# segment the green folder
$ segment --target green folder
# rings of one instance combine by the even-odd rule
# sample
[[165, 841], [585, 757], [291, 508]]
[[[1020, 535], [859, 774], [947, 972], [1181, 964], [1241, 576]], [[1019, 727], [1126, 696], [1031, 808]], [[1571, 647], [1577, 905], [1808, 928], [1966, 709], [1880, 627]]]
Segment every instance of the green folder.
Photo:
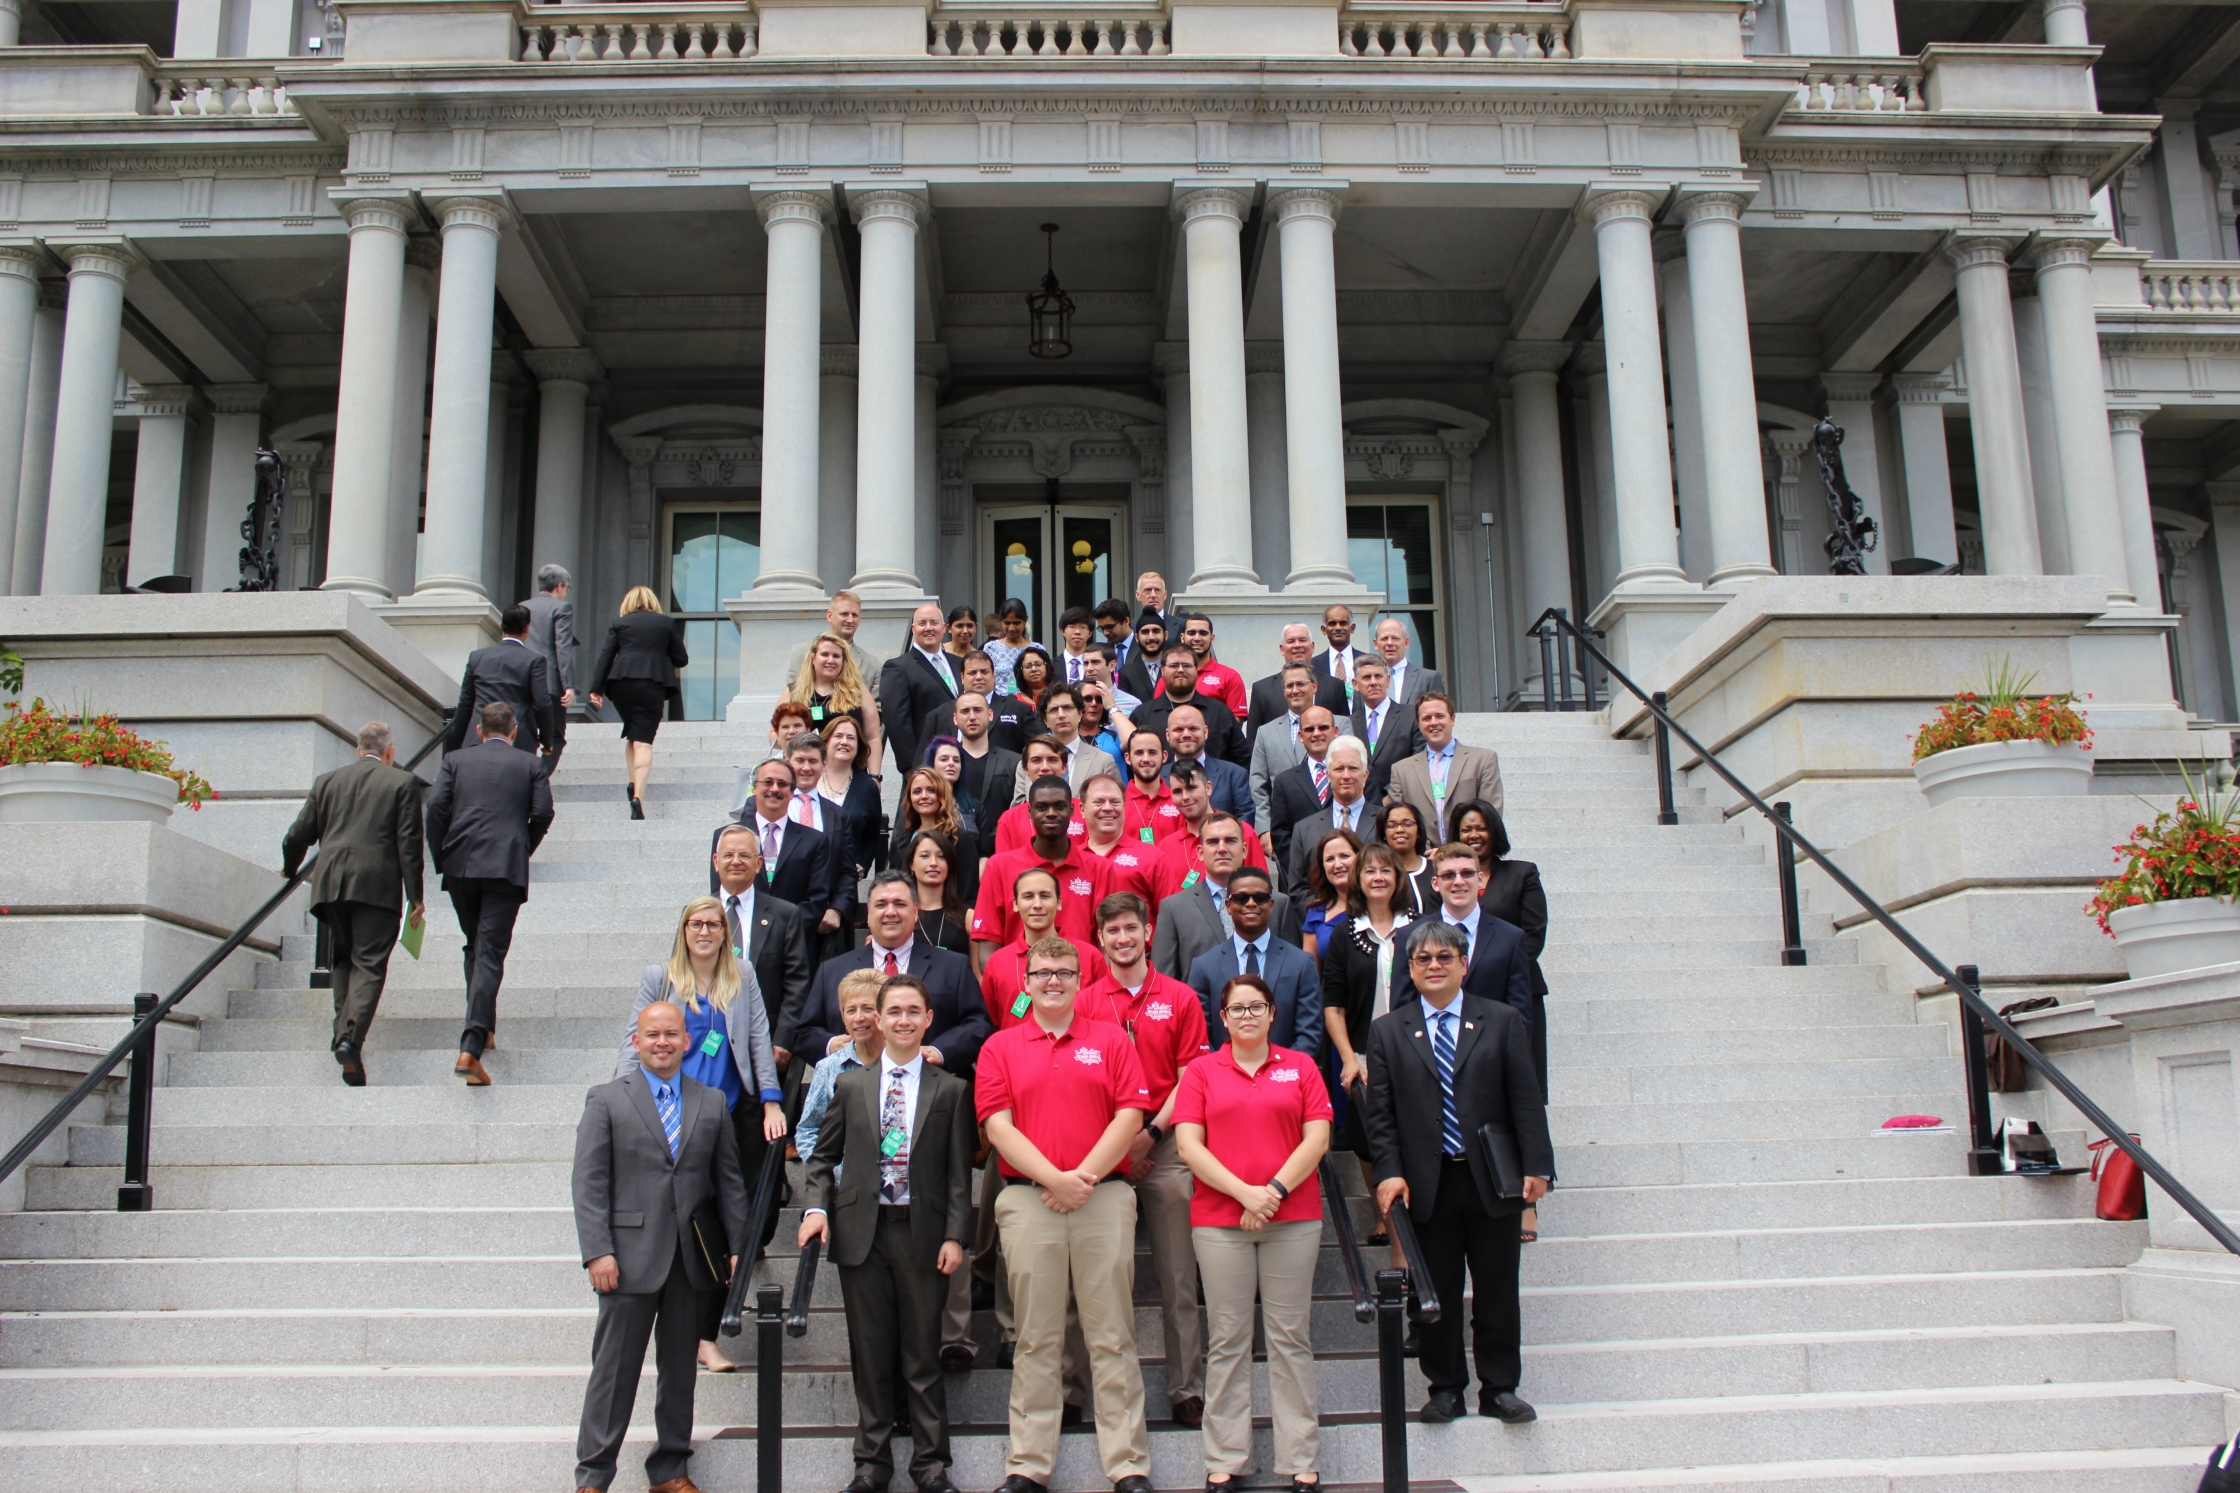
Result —
[[425, 933], [425, 920], [416, 926], [410, 919], [408, 914], [403, 924], [399, 939], [399, 943], [408, 954], [417, 961], [420, 957]]

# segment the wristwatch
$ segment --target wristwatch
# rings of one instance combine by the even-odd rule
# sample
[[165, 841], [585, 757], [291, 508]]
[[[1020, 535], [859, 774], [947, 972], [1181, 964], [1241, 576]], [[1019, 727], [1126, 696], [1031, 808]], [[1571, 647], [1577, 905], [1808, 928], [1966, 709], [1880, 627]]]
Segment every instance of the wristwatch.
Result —
[[1164, 1128], [1154, 1121], [1149, 1123], [1145, 1126], [1145, 1132], [1150, 1135], [1155, 1145], [1163, 1142], [1167, 1133]]
[[1267, 1186], [1278, 1194], [1279, 1200], [1287, 1200], [1291, 1190], [1278, 1179], [1272, 1177]]

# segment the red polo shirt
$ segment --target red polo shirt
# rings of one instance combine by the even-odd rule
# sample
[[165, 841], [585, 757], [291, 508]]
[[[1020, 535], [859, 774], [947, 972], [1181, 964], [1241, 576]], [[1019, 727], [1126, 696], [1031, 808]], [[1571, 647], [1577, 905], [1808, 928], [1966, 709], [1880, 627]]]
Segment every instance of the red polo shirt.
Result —
[[[995, 853], [1001, 853], [1024, 849], [1031, 844], [1034, 834], [1034, 826], [1026, 803], [1021, 802], [1004, 811], [998, 820], [995, 839]], [[1085, 838], [1086, 832], [1079, 801], [1075, 799], [1068, 829], [1068, 835], [1077, 841]]]
[[1164, 1105], [1182, 1070], [1206, 1052], [1208, 1030], [1202, 1006], [1191, 986], [1147, 968], [1145, 983], [1132, 997], [1109, 972], [1094, 984], [1083, 987], [1077, 999], [1077, 1013], [1120, 1026], [1133, 1039], [1153, 1103], [1153, 1112]]
[[[996, 1029], [1003, 1030], [1024, 1020], [1028, 1008], [1018, 1003], [1025, 992], [1026, 948], [1023, 939], [1017, 939], [992, 953], [983, 969], [981, 981], [984, 1002]], [[1105, 978], [1105, 964], [1100, 952], [1094, 946], [1069, 936], [1067, 940], [1081, 956], [1081, 982], [1084, 988]]]
[[[1054, 1037], [1032, 1019], [995, 1034], [982, 1048], [975, 1069], [976, 1108], [980, 1122], [1008, 1109], [1017, 1128], [1054, 1166], [1067, 1171], [1080, 1166], [1122, 1108], [1154, 1109], [1135, 1050], [1122, 1030], [1108, 1023], [1084, 1018], [1077, 1012], [1066, 1033]], [[999, 1167], [1006, 1176], [1023, 1175], [999, 1156]]]
[[1172, 799], [1171, 786], [1162, 778], [1155, 793], [1146, 793], [1132, 776], [1127, 785], [1126, 817], [1124, 821], [1124, 833], [1129, 838], [1145, 844], [1157, 844], [1185, 829], [1185, 821]]
[[1198, 693], [1221, 700], [1241, 725], [1248, 715], [1248, 694], [1245, 682], [1239, 673], [1209, 656], [1200, 669], [1197, 686]]
[[[1182, 1075], [1171, 1121], [1204, 1126], [1207, 1149], [1244, 1182], [1264, 1186], [1299, 1146], [1307, 1120], [1330, 1120], [1334, 1114], [1325, 1084], [1313, 1060], [1291, 1050], [1271, 1045], [1268, 1060], [1252, 1075], [1239, 1068], [1228, 1045], [1191, 1063]], [[1199, 1181], [1194, 1183], [1190, 1222], [1197, 1227], [1237, 1227], [1243, 1212], [1239, 1202]], [[1311, 1172], [1280, 1205], [1273, 1222], [1319, 1219], [1322, 1215], [1318, 1177]]]
[[1111, 892], [1132, 892], [1145, 899], [1155, 916], [1157, 903], [1151, 899], [1150, 871], [1156, 856], [1155, 848], [1134, 839], [1125, 837], [1116, 842], [1101, 855], [1085, 838], [1082, 843], [1083, 852], [1106, 861], [1112, 872]]
[[[1204, 864], [1198, 839], [1195, 833], [1185, 832], [1160, 842], [1149, 873], [1154, 907], [1181, 889], [1186, 879], [1193, 873], [1203, 876]], [[1265, 870], [1268, 864], [1259, 836], [1253, 827], [1240, 821], [1245, 845], [1245, 864]]]
[[1088, 853], [1076, 842], [1070, 842], [1063, 861], [1044, 861], [1032, 847], [995, 854], [983, 867], [978, 897], [972, 917], [971, 936], [975, 939], [1005, 944], [1019, 938], [1021, 926], [1013, 901], [1013, 884], [1021, 872], [1041, 866], [1058, 874], [1060, 900], [1054, 931], [1085, 944], [1095, 943], [1095, 908], [1112, 888], [1113, 870], [1106, 860]]

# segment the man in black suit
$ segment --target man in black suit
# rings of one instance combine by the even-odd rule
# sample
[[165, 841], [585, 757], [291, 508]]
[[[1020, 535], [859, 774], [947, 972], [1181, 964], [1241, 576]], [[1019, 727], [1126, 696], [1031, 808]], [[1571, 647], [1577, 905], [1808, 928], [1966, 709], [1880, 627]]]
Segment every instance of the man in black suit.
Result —
[[1469, 847], [1450, 843], [1430, 851], [1434, 884], [1440, 900], [1436, 919], [1457, 929], [1465, 938], [1468, 956], [1462, 987], [1474, 998], [1509, 1006], [1523, 1019], [1527, 1036], [1531, 1035], [1535, 1017], [1531, 989], [1531, 961], [1528, 941], [1520, 928], [1482, 910], [1478, 902], [1485, 888], [1485, 877]]
[[[1187, 646], [1169, 647], [1161, 657], [1161, 689], [1148, 697], [1132, 718], [1138, 728], [1156, 730], [1166, 735], [1169, 715], [1179, 706], [1194, 705], [1201, 711], [1207, 730], [1207, 751], [1245, 770], [1249, 767], [1249, 747], [1239, 722], [1224, 702], [1197, 690], [1198, 660]], [[1250, 811], [1248, 786], [1245, 811]]]
[[[787, 762], [773, 759], [757, 765], [752, 782], [751, 808], [735, 825], [719, 828], [711, 846], [719, 845], [726, 830], [735, 826], [752, 831], [758, 843], [763, 875], [760, 891], [797, 908], [804, 937], [813, 939], [827, 910], [840, 904], [836, 888], [841, 873], [838, 840], [787, 817], [795, 795], [795, 775]], [[788, 1048], [787, 1034], [776, 1029], [780, 1022], [779, 1012], [772, 1009], [774, 1047]], [[710, 893], [715, 895], [719, 882], [712, 868]]]
[[[846, 1493], [885, 1493], [893, 1476], [892, 1438], [906, 1404], [913, 1446], [909, 1473], [920, 1493], [957, 1493], [947, 1471], [950, 1461], [946, 1388], [939, 1344], [942, 1314], [974, 1228], [970, 1175], [978, 1131], [970, 1084], [946, 1072], [921, 1045], [932, 1016], [926, 987], [915, 974], [892, 978], [880, 989], [878, 1025], [885, 1045], [878, 1062], [840, 1076], [808, 1166], [799, 1245], [824, 1237], [841, 1278], [859, 1420], [853, 1451], [856, 1474]], [[848, 1184], [834, 1194], [834, 1178], [844, 1165]]]
[[870, 941], [820, 965], [803, 1004], [790, 1010], [784, 1023], [794, 1044], [811, 1064], [849, 1041], [841, 1020], [839, 988], [843, 976], [864, 968], [888, 975], [909, 975], [924, 983], [930, 1005], [929, 1024], [920, 1035], [929, 1062], [961, 1077], [969, 1076], [981, 1045], [993, 1030], [980, 987], [967, 957], [938, 948], [917, 933], [919, 911], [914, 882], [907, 871], [889, 870], [875, 878], [866, 904]]
[[911, 643], [884, 665], [878, 687], [879, 710], [887, 741], [892, 745], [898, 770], [902, 775], [918, 764], [923, 725], [929, 714], [941, 705], [952, 702], [962, 686], [957, 671], [942, 648], [946, 627], [941, 606], [931, 602], [916, 608], [911, 621]]
[[517, 603], [506, 608], [501, 617], [502, 638], [498, 644], [473, 651], [464, 670], [459, 701], [446, 731], [445, 752], [456, 752], [465, 745], [468, 727], [484, 706], [496, 701], [508, 704], [518, 725], [519, 747], [524, 751], [553, 751], [553, 696], [545, 662], [527, 644], [531, 613], [527, 606]]
[[1423, 748], [1410, 711], [1388, 697], [1389, 672], [1383, 661], [1373, 654], [1356, 661], [1355, 688], [1351, 716], [1351, 734], [1369, 747], [1370, 773], [1367, 795], [1372, 804], [1383, 802], [1394, 766]]
[[[798, 907], [771, 894], [762, 884], [763, 861], [757, 836], [747, 825], [731, 824], [718, 831], [713, 858], [717, 895], [724, 903], [736, 957], [752, 968], [773, 1027], [778, 1014], [803, 1002], [816, 972]], [[790, 1059], [789, 1051], [777, 1047], [774, 1054], [782, 1070]]]
[[1347, 828], [1365, 843], [1375, 838], [1373, 803], [1365, 797], [1366, 752], [1360, 742], [1347, 736], [1332, 743], [1326, 757], [1326, 774], [1330, 789], [1329, 803], [1309, 810], [1286, 831], [1281, 860], [1275, 863], [1285, 878], [1285, 890], [1302, 899], [1310, 894], [1309, 860], [1327, 829]]
[[1160, 663], [1167, 646], [1169, 631], [1165, 617], [1155, 609], [1145, 608], [1137, 620], [1134, 631], [1134, 643], [1115, 678], [1119, 687], [1145, 701], [1152, 699], [1160, 680]]
[[1212, 753], [1206, 713], [1198, 705], [1185, 704], [1174, 707], [1165, 720], [1165, 738], [1171, 754], [1170, 772], [1174, 763], [1190, 762], [1202, 767], [1212, 791], [1211, 805], [1217, 811], [1235, 814], [1249, 823], [1254, 817], [1248, 775], [1232, 762]]
[[1325, 609], [1321, 629], [1328, 646], [1312, 655], [1310, 663], [1318, 674], [1336, 679], [1343, 684], [1351, 684], [1353, 664], [1372, 655], [1350, 646], [1355, 626], [1350, 609], [1342, 604], [1335, 604]]
[[1330, 794], [1326, 758], [1336, 738], [1336, 721], [1330, 710], [1312, 705], [1301, 713], [1300, 740], [1303, 754], [1299, 762], [1272, 777], [1269, 786], [1270, 850], [1276, 866], [1288, 866], [1293, 827], [1328, 804]]
[[[1305, 624], [1295, 622], [1284, 626], [1280, 644], [1283, 666], [1276, 672], [1255, 682], [1250, 689], [1245, 727], [1248, 737], [1254, 736], [1264, 723], [1282, 721], [1293, 712], [1284, 688], [1284, 670], [1292, 665], [1307, 665], [1312, 654], [1312, 636]], [[1321, 673], [1314, 676], [1312, 702], [1330, 709], [1334, 715], [1348, 709], [1344, 683]]]
[[962, 773], [958, 788], [976, 805], [978, 853], [982, 860], [993, 854], [997, 824], [1003, 812], [1014, 804], [1017, 772], [1022, 760], [1021, 749], [1010, 749], [994, 739], [992, 732], [993, 716], [987, 695], [969, 688], [958, 696], [954, 709], [956, 732], [963, 755]]
[[994, 663], [985, 652], [976, 649], [965, 655], [958, 666], [963, 685], [956, 699], [945, 700], [926, 716], [918, 738], [921, 756], [924, 744], [941, 735], [962, 736], [962, 723], [957, 720], [957, 701], [966, 693], [981, 694], [989, 711], [991, 723], [983, 734], [996, 745], [1015, 754], [1023, 750], [1025, 742], [1044, 730], [1034, 708], [1015, 695], [996, 692]]
[[[1401, 1004], [1372, 1024], [1367, 1045], [1368, 1093], [1364, 1116], [1381, 1216], [1402, 1205], [1417, 1231], [1442, 1309], [1438, 1322], [1420, 1324], [1420, 1363], [1431, 1391], [1421, 1418], [1441, 1424], [1462, 1416], [1469, 1377], [1462, 1332], [1465, 1266], [1470, 1276], [1473, 1348], [1481, 1386], [1480, 1413], [1514, 1424], [1535, 1420], [1537, 1412], [1515, 1393], [1521, 1378], [1518, 1215], [1545, 1195], [1555, 1171], [1552, 1144], [1532, 1058], [1528, 1024], [1507, 1006], [1469, 995], [1462, 986], [1468, 942], [1460, 929], [1428, 920], [1411, 929], [1406, 940], [1408, 970], [1420, 999]], [[1481, 1131], [1489, 1124], [1512, 1137], [1524, 1176], [1520, 1195], [1503, 1197]]]
[[465, 940], [466, 1018], [455, 1072], [473, 1087], [491, 1082], [480, 1061], [496, 1022], [496, 1002], [516, 918], [528, 894], [530, 858], [554, 820], [554, 805], [545, 771], [535, 758], [511, 749], [518, 726], [513, 708], [501, 701], [481, 707], [477, 747], [447, 754], [428, 802], [427, 838], [434, 867], [441, 874]]
[[419, 778], [395, 766], [395, 746], [390, 726], [370, 721], [357, 735], [357, 761], [317, 778], [283, 841], [283, 875], [293, 878], [311, 844], [320, 847], [312, 896], [312, 913], [327, 928], [332, 942], [333, 1052], [348, 1086], [365, 1085], [362, 1049], [384, 987], [387, 968], [399, 934], [399, 910], [408, 906], [412, 925], [424, 925], [422, 796]]

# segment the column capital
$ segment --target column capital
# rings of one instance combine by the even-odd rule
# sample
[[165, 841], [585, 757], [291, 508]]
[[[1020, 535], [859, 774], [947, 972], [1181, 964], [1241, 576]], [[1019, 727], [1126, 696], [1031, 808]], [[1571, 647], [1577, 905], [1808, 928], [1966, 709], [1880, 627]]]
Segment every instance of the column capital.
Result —
[[750, 188], [751, 199], [766, 230], [774, 223], [782, 221], [810, 222], [821, 229], [831, 220], [834, 211], [833, 194], [830, 189], [795, 185], [757, 186]]
[[918, 377], [942, 381], [948, 378], [951, 368], [951, 354], [945, 344], [938, 342], [924, 342], [916, 345], [915, 370]]
[[540, 385], [555, 382], [570, 382], [588, 385], [604, 376], [604, 370], [597, 356], [588, 349], [575, 347], [527, 349], [520, 355]]
[[1871, 401], [1883, 381], [1883, 376], [1879, 371], [1852, 372], [1824, 370], [1813, 380], [1829, 403]]
[[1251, 204], [1253, 193], [1251, 188], [1234, 184], [1185, 179], [1174, 182], [1172, 212], [1186, 224], [1201, 218], [1225, 218], [1240, 226]]
[[846, 191], [851, 213], [858, 225], [880, 220], [904, 221], [914, 229], [921, 226], [931, 217], [929, 190], [922, 184], [847, 184]]
[[210, 384], [204, 391], [215, 414], [231, 415], [260, 413], [268, 392], [268, 385], [261, 383]]
[[195, 394], [194, 386], [187, 384], [162, 384], [158, 385], [141, 385], [134, 400], [141, 418], [182, 418], [187, 414]]
[[1945, 396], [1953, 391], [1951, 381], [1941, 372], [1931, 373], [1901, 373], [1890, 375], [1890, 385], [1897, 402], [1913, 404], [1942, 404]]
[[37, 282], [52, 261], [37, 240], [28, 238], [0, 238], [0, 277], [14, 277]]
[[1588, 341], [1578, 345], [1570, 361], [1570, 372], [1576, 376], [1590, 378], [1605, 375], [1607, 370], [1607, 357], [1605, 344], [1600, 341]]
[[427, 234], [407, 235], [405, 251], [405, 263], [407, 270], [417, 270], [432, 276], [440, 272], [441, 250], [440, 239], [436, 236]]
[[1691, 226], [1699, 221], [1737, 221], [1755, 196], [1757, 189], [1753, 184], [1738, 182], [1684, 182], [1677, 187], [1675, 197], [1684, 223]]
[[1943, 251], [1957, 272], [1993, 266], [2003, 269], [2008, 265], [2010, 257], [2023, 241], [2018, 235], [1956, 234], [1943, 245]]
[[2111, 433], [2140, 434], [2143, 430], [2144, 421], [2159, 410], [2160, 406], [2110, 406], [2108, 415]]
[[1664, 186], [1633, 183], [1596, 182], [1589, 185], [1582, 193], [1577, 211], [1579, 219], [1598, 228], [1612, 222], [1629, 221], [1650, 222], [1669, 194]]
[[820, 375], [826, 377], [841, 377], [854, 378], [858, 376], [858, 347], [854, 344], [825, 344], [820, 347]]
[[352, 187], [329, 188], [329, 197], [348, 224], [350, 233], [354, 235], [361, 231], [393, 233], [402, 239], [417, 215], [412, 211], [411, 193], [400, 190], [370, 190]]
[[142, 258], [128, 240], [120, 236], [104, 235], [97, 237], [46, 240], [46, 247], [68, 265], [70, 278], [74, 279], [83, 274], [107, 276], [123, 282], [144, 264]]
[[1575, 345], [1567, 341], [1509, 341], [1500, 348], [1499, 367], [1501, 372], [1511, 376], [1526, 374], [1553, 374], [1559, 372], [1572, 357]]
[[1271, 189], [1267, 199], [1269, 211], [1279, 224], [1295, 219], [1320, 219], [1334, 223], [1341, 210], [1350, 183], [1340, 181], [1289, 182]]
[[439, 217], [445, 234], [455, 227], [478, 229], [498, 233], [512, 215], [503, 189], [494, 188], [448, 188], [437, 194], [428, 194], [424, 198], [428, 206]]
[[2095, 253], [2112, 240], [2112, 234], [2104, 230], [2080, 229], [2062, 229], [2038, 233], [2028, 244], [2027, 257], [2030, 267], [2040, 272], [2050, 269], [2075, 266], [2088, 267]]

